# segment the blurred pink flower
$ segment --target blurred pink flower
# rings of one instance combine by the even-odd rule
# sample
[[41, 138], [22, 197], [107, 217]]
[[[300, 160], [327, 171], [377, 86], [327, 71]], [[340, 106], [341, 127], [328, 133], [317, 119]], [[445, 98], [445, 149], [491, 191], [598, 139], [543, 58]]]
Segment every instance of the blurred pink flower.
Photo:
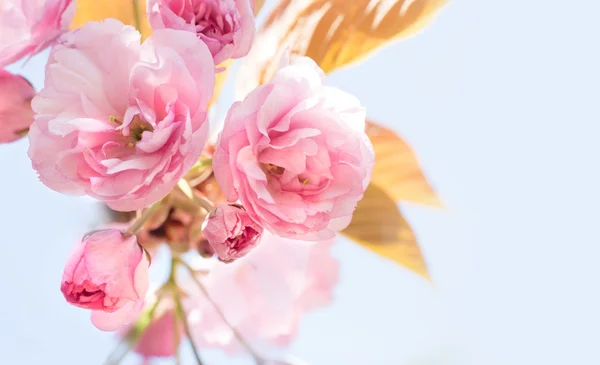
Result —
[[[133, 349], [137, 353], [145, 360], [149, 360], [156, 357], [170, 357], [174, 356], [182, 340], [185, 339], [185, 333], [181, 321], [178, 321], [177, 328], [179, 332], [178, 337], [175, 336], [175, 311], [173, 298], [168, 293], [163, 293], [160, 301], [154, 311], [152, 322], [148, 325], [138, 339], [136, 344]], [[145, 314], [155, 306], [157, 298], [157, 292], [147, 294], [143, 313]], [[122, 328], [118, 333], [119, 338], [125, 338], [129, 333], [133, 329], [137, 321]]]
[[302, 58], [288, 67], [286, 60], [270, 82], [255, 89], [243, 101], [233, 104], [226, 117], [224, 127], [217, 143], [213, 165], [216, 178], [229, 202], [239, 200], [254, 220], [270, 231], [283, 237], [313, 241], [331, 238], [350, 223], [354, 209], [370, 181], [374, 160], [374, 151], [365, 131], [365, 111], [356, 98], [338, 89], [324, 85], [324, 74], [313, 61], [307, 58]]
[[[211, 297], [219, 306], [227, 319], [246, 339], [259, 348], [274, 346], [287, 346], [296, 334], [301, 316], [308, 311], [329, 304], [332, 298], [332, 291], [338, 279], [338, 262], [329, 254], [334, 240], [315, 243], [284, 239], [265, 232], [259, 245], [245, 257], [230, 264], [217, 263], [203, 280]], [[186, 304], [192, 328], [194, 341], [201, 347], [219, 347], [228, 352], [237, 352], [243, 349], [238, 343], [232, 332], [201, 293], [192, 293]]]
[[267, 360], [260, 365], [308, 365], [308, 364], [301, 360], [297, 359], [293, 359], [289, 358], [290, 359], [280, 360]]
[[148, 278], [149, 262], [144, 251], [137, 242], [135, 235], [130, 235], [115, 229], [107, 229], [88, 233], [76, 247], [67, 262], [64, 269], [61, 286], [61, 291], [68, 302], [76, 306], [92, 310], [92, 323], [98, 328], [105, 331], [112, 331], [132, 321], [141, 309], [149, 285]]
[[161, 357], [170, 357], [175, 355], [181, 341], [184, 337], [183, 328], [178, 328], [180, 333], [176, 338], [180, 340], [176, 343], [175, 328], [175, 313], [172, 307], [157, 315], [156, 319], [149, 325], [141, 336], [133, 350], [144, 358]]
[[36, 116], [29, 133], [30, 143], [29, 155], [43, 183], [56, 191], [77, 195], [86, 194], [101, 200], [115, 210], [130, 211], [143, 208], [161, 199], [173, 189], [177, 182], [194, 164], [202, 152], [208, 134], [207, 105], [212, 96], [215, 79], [215, 66], [207, 47], [191, 33], [173, 30], [157, 30], [140, 46], [140, 34], [133, 28], [113, 19], [108, 19], [103, 22], [90, 22], [78, 30], [64, 35], [52, 50], [46, 70], [45, 86], [33, 100], [32, 106]]
[[0, 68], [12, 63], [28, 55], [34, 55], [52, 44], [62, 33], [67, 31], [75, 11], [75, 1], [69, 0], [9, 0], [0, 2]]
[[149, 20], [153, 29], [169, 28], [191, 32], [199, 37], [208, 47], [217, 65], [230, 58], [239, 58], [245, 56], [249, 51], [253, 41], [255, 29], [253, 10], [253, 0], [149, 0], [148, 4]]
[[12, 74], [4, 70], [0, 69], [0, 143], [5, 143], [14, 141], [22, 137], [27, 131], [33, 120], [33, 113], [31, 107], [31, 100], [36, 93], [33, 87], [26, 79], [21, 76]]
[[248, 214], [241, 206], [237, 205], [219, 204], [208, 217], [203, 228], [203, 234], [218, 256], [220, 260], [227, 262], [241, 258], [250, 252], [259, 242], [260, 236], [263, 230], [261, 226], [252, 220]]

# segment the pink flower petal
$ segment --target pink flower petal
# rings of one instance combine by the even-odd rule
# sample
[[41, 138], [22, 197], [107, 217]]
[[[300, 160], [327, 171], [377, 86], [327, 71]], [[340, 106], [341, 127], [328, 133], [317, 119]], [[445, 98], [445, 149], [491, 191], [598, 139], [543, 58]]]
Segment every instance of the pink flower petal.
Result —
[[92, 324], [97, 328], [103, 331], [114, 331], [132, 322], [137, 317], [143, 306], [143, 300], [135, 302], [130, 302], [115, 312], [106, 312], [98, 310], [92, 311], [91, 318]]
[[56, 0], [38, 1], [16, 0], [11, 2], [13, 6], [0, 10], [0, 68], [16, 61], [26, 56], [32, 56], [52, 44], [61, 34], [67, 30], [75, 11], [75, 1], [69, 0]]

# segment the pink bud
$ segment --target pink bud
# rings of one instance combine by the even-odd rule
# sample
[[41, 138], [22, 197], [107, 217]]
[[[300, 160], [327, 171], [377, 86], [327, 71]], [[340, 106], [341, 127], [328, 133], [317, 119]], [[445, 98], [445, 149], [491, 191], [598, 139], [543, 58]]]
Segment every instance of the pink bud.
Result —
[[230, 58], [240, 58], [248, 54], [253, 42], [255, 30], [255, 22], [253, 12], [254, 4], [253, 0], [201, 0], [191, 1], [169, 0], [148, 0], [148, 18], [151, 25], [154, 30], [167, 28], [186, 31], [195, 34], [200, 40], [206, 44], [214, 58], [216, 65]]
[[61, 290], [65, 298], [70, 304], [92, 310], [91, 320], [96, 327], [104, 331], [113, 331], [133, 320], [142, 308], [145, 295], [148, 289], [148, 274], [149, 262], [144, 251], [138, 243], [135, 235], [130, 235], [116, 229], [106, 229], [88, 233], [76, 247], [65, 265], [62, 279]]
[[6, 143], [15, 141], [25, 135], [34, 118], [31, 106], [31, 99], [35, 96], [36, 92], [32, 86], [26, 79], [21, 76], [12, 74], [4, 70], [0, 69], [0, 143]]
[[241, 258], [250, 252], [258, 243], [263, 230], [262, 226], [256, 223], [241, 206], [235, 205], [219, 204], [208, 217], [204, 224], [203, 233], [206, 238], [217, 254], [220, 260], [226, 262]]

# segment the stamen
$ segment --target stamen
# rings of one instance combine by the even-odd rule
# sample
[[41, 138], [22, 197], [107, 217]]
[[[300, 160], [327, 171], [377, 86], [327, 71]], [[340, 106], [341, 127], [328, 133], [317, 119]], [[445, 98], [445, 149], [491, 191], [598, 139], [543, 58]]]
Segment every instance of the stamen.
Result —
[[122, 124], [122, 121], [116, 117], [112, 115], [109, 116], [109, 121], [120, 125]]
[[282, 175], [285, 170], [285, 168], [272, 164], [265, 164], [265, 168], [269, 173], [277, 175]]
[[135, 116], [130, 125], [129, 135], [127, 137], [127, 141], [126, 146], [131, 148], [135, 146], [137, 142], [141, 141], [145, 131], [150, 131], [150, 132], [154, 131], [152, 125], [138, 116]]

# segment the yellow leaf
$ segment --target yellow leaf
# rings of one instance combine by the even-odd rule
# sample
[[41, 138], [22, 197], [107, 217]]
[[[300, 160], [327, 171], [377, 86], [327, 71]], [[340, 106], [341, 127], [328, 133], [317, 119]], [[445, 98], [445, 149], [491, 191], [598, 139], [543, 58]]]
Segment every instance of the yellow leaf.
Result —
[[372, 183], [376, 185], [397, 201], [406, 201], [431, 206], [442, 207], [441, 202], [429, 184], [420, 167], [417, 158], [408, 144], [394, 132], [367, 120], [366, 132], [370, 139], [375, 149], [375, 164], [372, 177]]
[[366, 190], [363, 198], [358, 204], [350, 224], [342, 233], [368, 249], [401, 265], [429, 280], [426, 264], [412, 229], [401, 214], [395, 201], [391, 198], [380, 188], [372, 184]]
[[253, 48], [250, 53], [243, 61], [240, 74], [249, 79], [241, 81], [240, 96], [244, 96], [248, 91], [270, 79], [276, 69], [279, 60], [285, 49], [290, 46], [291, 53], [311, 57], [327, 73], [362, 59], [389, 42], [407, 37], [416, 33], [425, 27], [447, 0], [280, 0], [279, 4], [274, 8], [256, 37]]
[[230, 67], [234, 59], [228, 59], [217, 66], [217, 70], [223, 68], [226, 69], [216, 74], [215, 86], [214, 88], [213, 95], [209, 103], [209, 106], [214, 104], [218, 98], [227, 78]]
[[254, 15], [257, 16], [264, 4], [265, 0], [255, 0], [254, 3]]
[[[147, 38], [151, 33], [151, 29], [146, 14], [146, 0], [76, 0], [76, 9], [75, 16], [71, 24], [70, 28], [75, 29], [80, 27], [90, 21], [99, 21], [108, 18], [117, 18], [125, 24], [137, 27], [142, 35], [142, 39]], [[138, 15], [139, 26], [136, 21], [136, 11]]]

